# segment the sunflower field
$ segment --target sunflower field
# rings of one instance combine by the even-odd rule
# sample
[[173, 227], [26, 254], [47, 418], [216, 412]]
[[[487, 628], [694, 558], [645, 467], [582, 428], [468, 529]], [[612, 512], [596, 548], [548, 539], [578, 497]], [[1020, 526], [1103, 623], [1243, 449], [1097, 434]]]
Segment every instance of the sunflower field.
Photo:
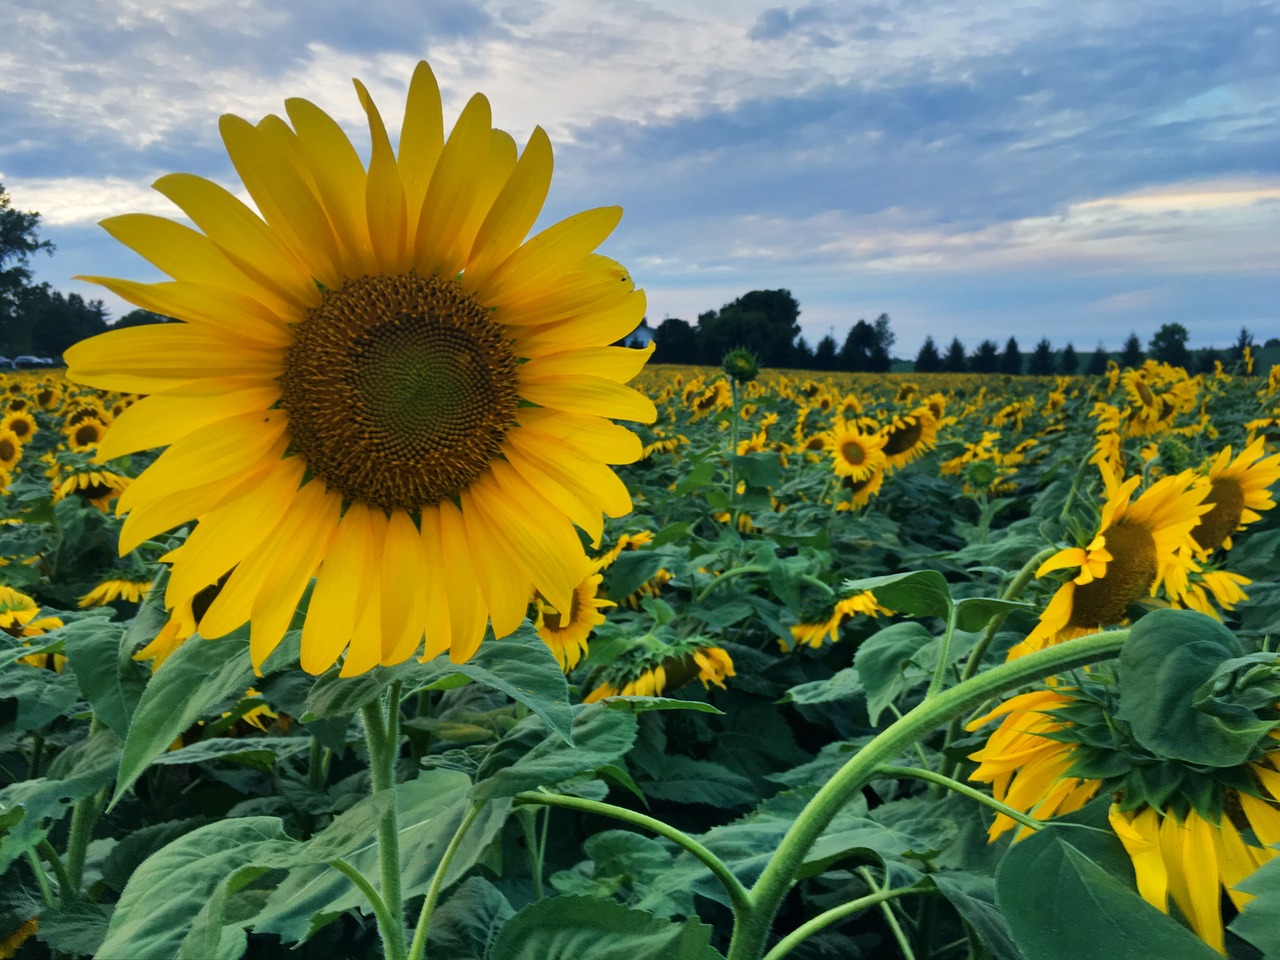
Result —
[[[5, 387], [1, 619], [3, 628], [0, 930], [6, 956], [193, 957], [380, 956], [377, 832], [393, 795], [402, 852], [398, 896], [424, 923], [419, 954], [434, 958], [681, 957], [1260, 957], [1276, 952], [1280, 870], [1269, 866], [1280, 831], [1276, 658], [1266, 642], [1280, 615], [1280, 528], [1269, 513], [1280, 457], [1268, 452], [1280, 383], [1224, 373], [1196, 378], [1154, 364], [1099, 380], [775, 375], [739, 381], [718, 371], [653, 367], [641, 379], [659, 411], [637, 462], [619, 470], [636, 504], [589, 545], [593, 565], [563, 611], [534, 594], [522, 626], [459, 664], [444, 655], [343, 678], [335, 665], [314, 677], [298, 668], [303, 612], [257, 672], [250, 662], [248, 629], [189, 643], [199, 612], [163, 607], [168, 560], [188, 536], [185, 526], [119, 554], [115, 503], [155, 452], [95, 460], [103, 433], [138, 398], [78, 387], [53, 374], [8, 376]], [[395, 742], [391, 786], [371, 794], [362, 723]], [[774, 897], [751, 952], [737, 950], [766, 896]], [[1023, 668], [1076, 643], [1083, 652]]]

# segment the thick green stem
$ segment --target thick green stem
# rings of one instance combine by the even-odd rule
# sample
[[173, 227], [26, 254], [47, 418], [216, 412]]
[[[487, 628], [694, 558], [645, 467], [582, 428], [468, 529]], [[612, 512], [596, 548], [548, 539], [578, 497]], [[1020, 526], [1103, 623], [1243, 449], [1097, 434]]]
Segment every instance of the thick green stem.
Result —
[[749, 894], [738, 879], [715, 854], [696, 840], [674, 827], [646, 815], [609, 804], [578, 797], [531, 791], [517, 794], [514, 800], [518, 803], [540, 804], [568, 808], [612, 818], [638, 826], [674, 842], [704, 864], [720, 880], [729, 898], [736, 916], [740, 918], [749, 906]]
[[401, 883], [398, 819], [394, 794], [395, 782], [395, 768], [399, 744], [399, 684], [393, 684], [386, 698], [386, 714], [382, 702], [376, 700], [360, 708], [368, 747], [373, 794], [391, 790], [391, 801], [379, 823], [377, 833], [381, 886], [381, 898], [385, 905], [385, 918], [379, 915], [379, 924], [386, 955], [390, 960], [404, 960], [406, 938]]
[[37, 849], [49, 864], [59, 885], [59, 890], [66, 890], [73, 887], [71, 883], [62, 860], [53, 846], [48, 839], [43, 839], [37, 844]]
[[105, 800], [105, 789], [91, 796], [82, 798], [76, 802], [73, 810], [64, 862], [65, 876], [60, 878], [62, 883], [61, 897], [64, 903], [70, 903], [79, 896], [87, 850], [97, 820]]
[[935, 888], [923, 886], [909, 886], [893, 889], [884, 889], [848, 902], [817, 915], [784, 937], [764, 956], [763, 960], [781, 960], [807, 938], [838, 921], [875, 905], [904, 896], [917, 893], [924, 894], [936, 892]]
[[933, 676], [925, 694], [925, 700], [933, 699], [941, 690], [945, 679], [946, 671], [950, 664], [950, 654], [956, 622], [957, 608], [953, 602], [950, 607], [944, 634], [941, 642]]
[[978, 675], [919, 704], [862, 748], [818, 791], [795, 820], [749, 894], [749, 908], [738, 914], [727, 960], [759, 960], [778, 907], [803, 864], [806, 855], [844, 805], [883, 767], [925, 736], [988, 699], [1042, 678], [1116, 656], [1128, 634], [1127, 629], [1095, 634], [1033, 652]]
[[457, 852], [484, 805], [471, 802], [462, 820], [441, 857], [426, 893], [408, 955], [409, 960], [422, 960], [425, 950], [426, 939], [431, 919], [449, 868]]
[[[1014, 601], [1020, 598], [1041, 564], [1056, 552], [1058, 548], [1051, 546], [1043, 549], [1027, 561], [1002, 593], [1000, 599], [1008, 601]], [[1008, 615], [1008, 610], [997, 613], [991, 618], [982, 637], [972, 650], [961, 673], [961, 680], [967, 680], [976, 672], [997, 631]]]
[[55, 903], [53, 893], [44, 869], [34, 851], [28, 850], [26, 854], [26, 858], [30, 866], [43, 901], [46, 907], [53, 907]]

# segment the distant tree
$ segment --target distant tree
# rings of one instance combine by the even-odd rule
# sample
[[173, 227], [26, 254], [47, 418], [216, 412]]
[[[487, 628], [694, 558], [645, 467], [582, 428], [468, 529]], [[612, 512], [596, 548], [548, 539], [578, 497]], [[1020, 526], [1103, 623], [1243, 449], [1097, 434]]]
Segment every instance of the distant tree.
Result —
[[1006, 375], [1013, 376], [1022, 375], [1023, 361], [1016, 337], [1011, 336], [1008, 340], [1000, 359], [1000, 372]]
[[139, 308], [125, 314], [111, 324], [113, 329], [117, 329], [150, 324], [179, 322], [174, 318]]
[[876, 335], [876, 346], [873, 351], [871, 368], [873, 372], [889, 372], [892, 360], [892, 348], [896, 340], [896, 336], [890, 328], [890, 319], [887, 313], [882, 313], [874, 323]]
[[1036, 345], [1028, 361], [1028, 374], [1032, 376], [1048, 376], [1054, 374], [1054, 360], [1052, 346], [1047, 338], [1042, 338]]
[[926, 337], [915, 359], [915, 371], [922, 373], [936, 373], [942, 368], [942, 358], [931, 335]]
[[10, 198], [0, 182], [0, 348], [12, 355], [30, 353], [32, 349], [33, 329], [19, 311], [24, 297], [29, 295], [32, 274], [29, 265], [30, 256], [38, 251], [52, 252], [54, 246], [48, 241], [39, 239], [37, 230], [41, 216], [35, 212], [22, 212], [12, 208]]
[[677, 318], [665, 318], [655, 332], [653, 361], [659, 363], [689, 364], [698, 362], [699, 356], [697, 331], [687, 321]]
[[1263, 349], [1273, 349], [1280, 348], [1280, 338], [1270, 337], [1263, 344]]
[[106, 310], [102, 300], [85, 301], [81, 295], [74, 293], [64, 295], [45, 284], [25, 288], [21, 295], [17, 313], [19, 326], [27, 332], [26, 350], [13, 350], [15, 354], [28, 353], [43, 357], [58, 358], [74, 343], [108, 330]]
[[1090, 376], [1101, 376], [1105, 374], [1110, 356], [1103, 346], [1100, 342], [1095, 350], [1091, 355], [1085, 373]]
[[1000, 363], [1000, 355], [998, 346], [993, 340], [983, 339], [975, 350], [970, 360], [972, 372], [986, 374], [996, 373], [999, 369]]
[[1194, 362], [1194, 372], [1198, 374], [1212, 374], [1216, 368], [1216, 362], [1221, 362], [1223, 356], [1215, 349], [1212, 347], [1196, 352]]
[[1228, 357], [1226, 362], [1230, 365], [1240, 365], [1243, 361], [1244, 348], [1248, 347], [1251, 351], [1257, 351], [1251, 332], [1246, 328], [1242, 326], [1236, 341], [1228, 351]]
[[1058, 357], [1058, 372], [1066, 376], [1074, 375], [1079, 370], [1079, 357], [1072, 343], [1068, 342]]
[[724, 353], [735, 347], [744, 347], [756, 354], [762, 366], [782, 366], [790, 358], [794, 341], [799, 334], [799, 303], [787, 289], [752, 291], [723, 306], [719, 311], [709, 311], [700, 315], [698, 323], [699, 351], [702, 362], [718, 365]]
[[1186, 346], [1188, 335], [1186, 328], [1178, 323], [1166, 323], [1159, 328], [1148, 344], [1150, 355], [1158, 361], [1186, 369], [1191, 366], [1189, 352]]
[[967, 372], [968, 368], [967, 356], [963, 345], [958, 338], [953, 338], [943, 359], [942, 370], [949, 373], [958, 373]]
[[820, 371], [830, 371], [835, 369], [836, 365], [837, 347], [833, 336], [828, 334], [821, 339], [814, 351], [814, 369]]
[[837, 368], [844, 371], [855, 372], [865, 372], [871, 369], [872, 353], [876, 346], [876, 332], [874, 326], [860, 318], [850, 329], [837, 356]]
[[1125, 342], [1120, 355], [1119, 364], [1123, 369], [1135, 369], [1141, 366], [1145, 358], [1141, 343], [1136, 333], [1132, 331]]
[[814, 370], [814, 351], [805, 338], [802, 336], [797, 339], [793, 349], [793, 358], [790, 363], [794, 368], [802, 370]]

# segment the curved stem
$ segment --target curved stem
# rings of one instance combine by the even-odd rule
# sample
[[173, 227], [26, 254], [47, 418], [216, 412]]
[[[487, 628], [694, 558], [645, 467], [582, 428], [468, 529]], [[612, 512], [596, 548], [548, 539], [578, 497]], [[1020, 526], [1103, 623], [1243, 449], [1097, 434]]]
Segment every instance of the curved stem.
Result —
[[997, 800], [993, 797], [948, 776], [923, 768], [884, 765], [877, 769], [876, 775], [897, 778], [907, 778], [918, 779], [942, 786], [987, 806], [1026, 827], [1037, 830], [1044, 826], [1043, 822], [1037, 820]]
[[[1013, 601], [1021, 597], [1040, 565], [1057, 551], [1058, 547], [1050, 546], [1041, 550], [1026, 562], [1000, 596], [1001, 600]], [[976, 672], [999, 627], [1007, 617], [1009, 610], [998, 612], [992, 616], [982, 637], [972, 650], [961, 673], [961, 681], [966, 680], [973, 676]]]
[[374, 794], [392, 790], [392, 800], [378, 825], [377, 833], [382, 898], [386, 917], [378, 916], [387, 957], [400, 960], [405, 956], [405, 932], [401, 883], [398, 819], [394, 794], [395, 782], [395, 765], [399, 743], [398, 727], [400, 684], [393, 684], [386, 699], [386, 713], [384, 718], [381, 698], [361, 706], [361, 714], [368, 745], [372, 790]]
[[34, 851], [29, 849], [25, 855], [35, 879], [43, 901], [46, 907], [52, 908], [55, 903], [54, 897], [46, 873]]
[[914, 885], [893, 889], [884, 889], [848, 902], [817, 915], [784, 937], [764, 956], [762, 960], [781, 960], [807, 938], [836, 922], [870, 907], [900, 897], [916, 893], [926, 894], [936, 892], [932, 887]]
[[[915, 956], [908, 939], [899, 922], [893, 912], [892, 906], [887, 899], [882, 899], [879, 904], [886, 921], [899, 945], [901, 951], [905, 960], [915, 960]], [[877, 888], [869, 869], [865, 867], [858, 867], [857, 872], [874, 892], [883, 892], [888, 890], [888, 881], [887, 877], [882, 887]]]
[[736, 917], [748, 907], [749, 895], [747, 890], [722, 860], [696, 840], [678, 829], [652, 817], [606, 803], [570, 796], [530, 791], [517, 794], [514, 799], [516, 803], [531, 803], [568, 808], [617, 819], [643, 828], [672, 841], [703, 863], [720, 881], [729, 897]]
[[[394, 925], [395, 921], [386, 903], [368, 879], [348, 861], [341, 859], [330, 860], [327, 864], [337, 870], [349, 879], [368, 899], [373, 909], [380, 928], [385, 931]], [[393, 954], [391, 944], [384, 939], [387, 957], [403, 958], [403, 945], [399, 954]]]
[[950, 664], [950, 653], [957, 617], [957, 606], [951, 602], [948, 614], [944, 635], [940, 646], [933, 676], [925, 694], [925, 700], [933, 699], [941, 690], [945, 679], [946, 669]]
[[1119, 630], [1090, 635], [1040, 650], [982, 673], [919, 704], [857, 752], [814, 796], [794, 822], [750, 892], [750, 906], [736, 925], [726, 960], [759, 960], [778, 907], [804, 862], [804, 857], [847, 801], [873, 777], [878, 768], [890, 762], [924, 736], [990, 698], [1045, 677], [1113, 657], [1118, 653], [1129, 631]]
[[428, 887], [415, 929], [408, 955], [409, 960], [422, 960], [425, 950], [425, 944], [431, 918], [450, 865], [470, 828], [485, 804], [470, 803], [462, 820], [442, 855]]
[[747, 564], [732, 568], [716, 577], [694, 597], [694, 603], [701, 603], [715, 587], [731, 579], [744, 574], [765, 572], [770, 568], [757, 564]]
[[73, 887], [62, 861], [54, 847], [46, 838], [39, 842], [37, 849], [48, 862], [58, 882], [60, 890], [66, 890]]

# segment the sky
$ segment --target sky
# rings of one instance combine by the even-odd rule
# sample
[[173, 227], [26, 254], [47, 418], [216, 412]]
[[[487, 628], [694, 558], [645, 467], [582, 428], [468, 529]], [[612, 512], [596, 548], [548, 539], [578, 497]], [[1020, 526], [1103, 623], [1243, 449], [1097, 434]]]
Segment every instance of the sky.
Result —
[[1259, 340], [1280, 336], [1280, 0], [1100, 0], [877, 0], [780, 6], [734, 0], [361, 0], [46, 0], [9, 8], [0, 60], [0, 179], [17, 209], [41, 213], [41, 233], [57, 250], [32, 261], [38, 281], [103, 300], [117, 318], [132, 307], [74, 276], [87, 273], [156, 281], [161, 276], [95, 225], [104, 216], [139, 211], [181, 217], [149, 184], [168, 171], [194, 172], [240, 191], [217, 132], [217, 117], [230, 112], [257, 121], [297, 95], [316, 102], [342, 124], [367, 158], [367, 132], [351, 78], [363, 79], [394, 133], [415, 62], [428, 59], [441, 83], [447, 127], [473, 92], [488, 95], [497, 125], [522, 144], [539, 124], [555, 146], [556, 173], [539, 228], [582, 209], [617, 202], [626, 214], [602, 251], [624, 263], [647, 293], [650, 325], [720, 307], [752, 289], [788, 288], [800, 303], [803, 334], [811, 342], [887, 312], [899, 355], [911, 357], [927, 334], [944, 345], [955, 335], [971, 350], [984, 338], [1118, 350], [1132, 330], [1145, 342], [1163, 323], [1182, 323], [1193, 347], [1230, 345], [1243, 325]]

